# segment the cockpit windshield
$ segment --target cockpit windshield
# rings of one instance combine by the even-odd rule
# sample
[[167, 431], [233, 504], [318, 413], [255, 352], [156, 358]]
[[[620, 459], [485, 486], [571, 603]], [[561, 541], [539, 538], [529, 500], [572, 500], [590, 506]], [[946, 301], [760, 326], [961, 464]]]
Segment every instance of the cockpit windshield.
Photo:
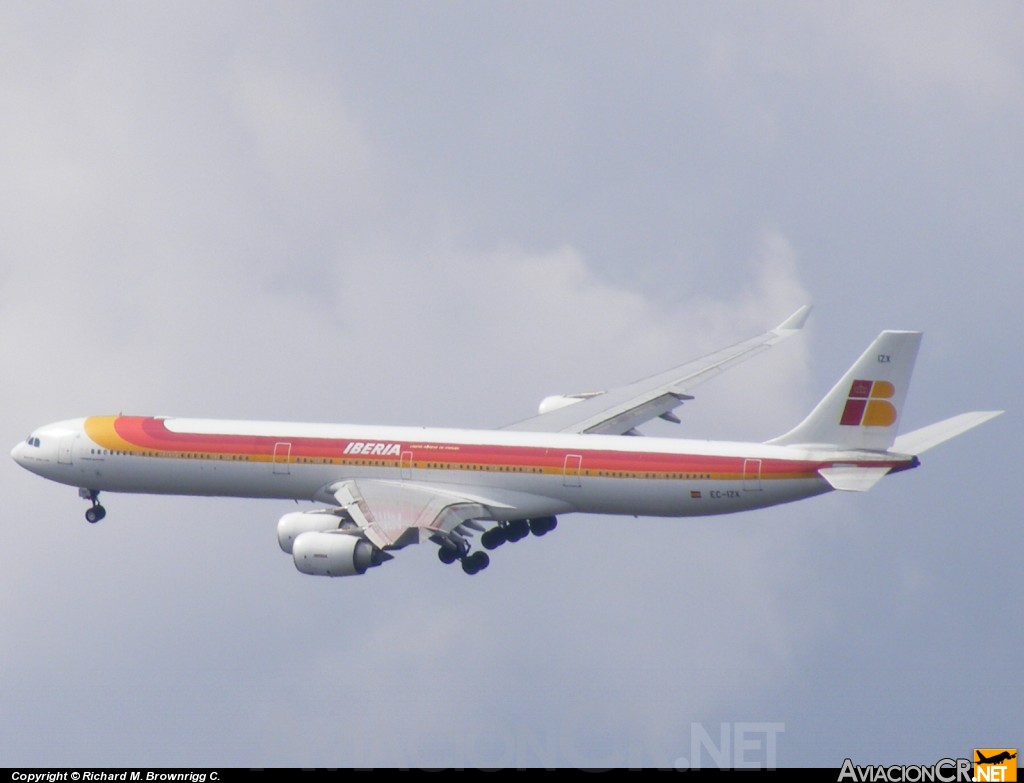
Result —
[[26, 443], [30, 446], [38, 448], [42, 445], [41, 444], [40, 439], [37, 437], [31, 436], [26, 439]]

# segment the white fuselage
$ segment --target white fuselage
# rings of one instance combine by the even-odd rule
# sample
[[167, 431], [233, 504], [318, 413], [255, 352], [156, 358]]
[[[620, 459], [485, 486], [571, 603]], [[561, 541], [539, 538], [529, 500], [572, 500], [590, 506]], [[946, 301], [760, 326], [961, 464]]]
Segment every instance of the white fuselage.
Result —
[[441, 487], [493, 501], [494, 519], [511, 519], [576, 512], [674, 517], [728, 513], [789, 502], [826, 492], [833, 488], [817, 471], [837, 465], [882, 466], [897, 470], [912, 466], [906, 456], [742, 443], [614, 436], [376, 426], [128, 417], [72, 419], [43, 427], [14, 449], [11, 455], [25, 468], [50, 480], [94, 491], [297, 499], [334, 503], [332, 487], [345, 480], [374, 479]]

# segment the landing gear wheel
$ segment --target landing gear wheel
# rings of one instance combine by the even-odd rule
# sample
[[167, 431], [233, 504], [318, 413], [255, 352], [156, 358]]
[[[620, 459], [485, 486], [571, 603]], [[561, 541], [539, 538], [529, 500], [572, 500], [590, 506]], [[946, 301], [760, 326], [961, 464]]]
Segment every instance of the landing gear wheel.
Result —
[[94, 524], [103, 519], [106, 515], [106, 511], [103, 506], [99, 503], [99, 491], [93, 489], [79, 488], [79, 497], [90, 501], [92, 505], [85, 513], [85, 518], [90, 524]]
[[524, 519], [510, 521], [505, 529], [505, 534], [508, 541], [512, 542], [516, 542], [524, 538], [529, 534], [530, 530], [528, 521]]
[[454, 550], [441, 545], [438, 551], [438, 557], [441, 562], [447, 565], [454, 563], [459, 558], [459, 554]]
[[492, 550], [504, 544], [507, 540], [505, 528], [498, 526], [483, 533], [480, 540], [485, 549]]
[[474, 575], [488, 566], [490, 561], [489, 557], [484, 551], [478, 551], [470, 555], [465, 556], [462, 560], [462, 567], [465, 573], [469, 575]]
[[552, 516], [532, 519], [529, 521], [530, 531], [536, 536], [542, 536], [549, 532], [553, 531], [557, 525], [557, 518]]

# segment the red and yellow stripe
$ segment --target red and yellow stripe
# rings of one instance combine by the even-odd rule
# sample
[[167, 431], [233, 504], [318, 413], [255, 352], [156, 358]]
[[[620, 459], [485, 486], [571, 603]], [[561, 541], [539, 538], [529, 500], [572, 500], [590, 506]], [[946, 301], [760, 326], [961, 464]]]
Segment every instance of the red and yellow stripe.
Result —
[[[584, 477], [714, 480], [742, 480], [754, 474], [763, 481], [816, 478], [818, 469], [832, 464], [805, 460], [759, 459], [756, 467], [748, 457], [638, 452], [601, 449], [573, 449], [493, 444], [461, 444], [445, 442], [401, 442], [400, 455], [344, 454], [347, 445], [368, 439], [350, 439], [214, 433], [180, 433], [169, 430], [163, 419], [126, 416], [88, 417], [85, 422], [85, 432], [101, 449], [140, 456], [189, 459], [330, 464], [345, 466], [375, 466], [403, 468], [563, 475], [567, 473]], [[581, 470], [566, 459], [578, 456], [582, 458]], [[876, 465], [893, 467], [893, 462], [879, 461]]]

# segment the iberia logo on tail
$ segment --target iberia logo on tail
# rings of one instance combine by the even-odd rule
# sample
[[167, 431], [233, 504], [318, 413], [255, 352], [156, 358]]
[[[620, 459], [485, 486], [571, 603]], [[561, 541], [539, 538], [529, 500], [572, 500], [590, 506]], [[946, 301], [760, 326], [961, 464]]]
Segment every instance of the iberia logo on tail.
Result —
[[893, 425], [897, 418], [897, 410], [889, 400], [895, 395], [895, 386], [887, 381], [853, 380], [840, 422], [844, 426], [888, 427]]

